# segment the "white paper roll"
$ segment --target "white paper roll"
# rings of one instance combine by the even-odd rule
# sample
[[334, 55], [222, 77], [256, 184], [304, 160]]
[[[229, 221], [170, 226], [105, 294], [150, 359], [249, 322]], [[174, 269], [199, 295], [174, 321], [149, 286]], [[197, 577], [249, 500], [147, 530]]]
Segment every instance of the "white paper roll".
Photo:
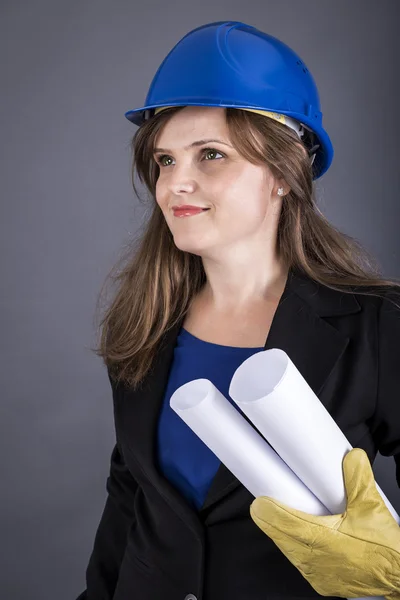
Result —
[[[208, 379], [198, 379], [190, 382], [177, 389], [170, 399], [171, 407], [250, 492], [254, 496], [269, 496], [299, 510], [316, 515], [337, 514], [344, 511], [345, 503], [345, 492], [342, 471], [342, 461], [344, 456], [352, 447], [337, 425], [283, 350], [273, 349], [255, 354], [244, 362], [236, 371], [232, 379], [229, 391], [230, 396], [274, 448], [276, 453]], [[399, 516], [377, 484], [377, 488], [389, 510], [399, 524]], [[328, 509], [317, 497], [316, 489], [327, 501]], [[369, 600], [385, 600], [381, 597], [369, 597]], [[271, 396], [276, 402], [268, 405]]]
[[[244, 361], [235, 372], [232, 378], [229, 390], [229, 395], [296, 474], [334, 515], [344, 512], [346, 505], [346, 496], [342, 468], [342, 462], [345, 455], [352, 447], [345, 436], [286, 353], [280, 349], [269, 349], [255, 354]], [[375, 482], [377, 489], [390, 512], [399, 525], [400, 521], [399, 516], [379, 485]], [[356, 600], [384, 600], [384, 597], [363, 597]]]
[[197, 379], [179, 387], [170, 398], [170, 406], [251, 493], [255, 497], [262, 495], [270, 496], [300, 510], [316, 515], [325, 515], [330, 513], [327, 509], [298, 478], [269, 445], [208, 379]]
[[[343, 513], [346, 507], [346, 496], [342, 468], [343, 457], [353, 448], [339, 427], [286, 353], [280, 349], [270, 349], [254, 354], [243, 362], [234, 373], [229, 390], [230, 396], [284, 461], [333, 515]], [[400, 523], [398, 514], [376, 482], [378, 491], [395, 520]]]

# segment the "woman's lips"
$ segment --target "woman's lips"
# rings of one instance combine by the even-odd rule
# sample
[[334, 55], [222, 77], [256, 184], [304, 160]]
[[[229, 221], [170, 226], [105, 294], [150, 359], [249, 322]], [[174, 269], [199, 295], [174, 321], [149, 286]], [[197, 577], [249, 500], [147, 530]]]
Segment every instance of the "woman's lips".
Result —
[[182, 208], [184, 209], [174, 209], [173, 212], [174, 216], [179, 217], [187, 217], [196, 215], [207, 211], [211, 209], [207, 208], [206, 209], [200, 208], [195, 208], [191, 209], [187, 208]]

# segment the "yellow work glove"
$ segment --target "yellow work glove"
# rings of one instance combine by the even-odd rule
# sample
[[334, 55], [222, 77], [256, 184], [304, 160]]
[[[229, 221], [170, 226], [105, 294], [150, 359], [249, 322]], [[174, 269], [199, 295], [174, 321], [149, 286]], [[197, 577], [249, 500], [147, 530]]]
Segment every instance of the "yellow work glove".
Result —
[[374, 477], [367, 454], [361, 448], [355, 448], [346, 454], [342, 463], [347, 502], [346, 510], [343, 514], [316, 516], [297, 510], [271, 498], [263, 496], [257, 497], [250, 506], [251, 517], [258, 527], [273, 540], [278, 547], [316, 591], [323, 596], [337, 596], [347, 598], [367, 596], [383, 596], [391, 600], [400, 600], [400, 528], [384, 503], [376, 487]]

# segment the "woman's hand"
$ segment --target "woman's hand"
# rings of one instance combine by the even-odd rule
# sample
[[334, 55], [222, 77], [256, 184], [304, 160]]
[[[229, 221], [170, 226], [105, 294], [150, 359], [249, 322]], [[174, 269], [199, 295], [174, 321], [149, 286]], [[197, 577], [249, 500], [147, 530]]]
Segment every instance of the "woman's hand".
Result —
[[386, 506], [376, 488], [374, 477], [367, 454], [362, 449], [354, 448], [343, 459], [343, 470], [347, 501], [346, 511], [342, 514], [322, 516], [314, 516], [292, 508], [271, 498], [261, 496], [255, 499], [249, 509], [253, 520], [264, 533], [268, 535], [317, 592], [324, 596], [338, 596], [348, 598], [366, 596], [384, 596], [391, 600], [400, 600], [400, 528]]

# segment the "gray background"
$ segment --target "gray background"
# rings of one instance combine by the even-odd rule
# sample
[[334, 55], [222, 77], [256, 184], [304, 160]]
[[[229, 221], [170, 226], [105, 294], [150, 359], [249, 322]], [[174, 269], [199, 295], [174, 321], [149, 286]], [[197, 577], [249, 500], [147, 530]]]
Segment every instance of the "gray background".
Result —
[[[106, 496], [105, 484], [114, 437], [111, 391], [103, 363], [88, 349], [95, 341], [94, 307], [103, 279], [140, 223], [143, 211], [131, 189], [129, 140], [136, 128], [123, 117], [126, 110], [142, 105], [152, 77], [168, 50], [190, 29], [214, 20], [242, 20], [283, 40], [301, 56], [316, 79], [320, 91], [324, 121], [336, 150], [331, 168], [317, 184], [322, 212], [343, 231], [358, 238], [378, 259], [386, 276], [400, 277], [398, 125], [400, 44], [397, 30], [400, 4], [397, 0], [353, 0], [205, 1], [200, 3], [148, 1], [2, 1], [0, 5], [1, 83], [1, 214], [0, 223], [1, 281], [2, 395], [0, 420], [2, 455], [0, 507], [1, 570], [0, 597], [9, 599], [72, 600], [85, 588], [85, 571]], [[400, 492], [396, 485], [393, 459], [378, 456], [375, 463], [377, 481], [400, 513]]]

